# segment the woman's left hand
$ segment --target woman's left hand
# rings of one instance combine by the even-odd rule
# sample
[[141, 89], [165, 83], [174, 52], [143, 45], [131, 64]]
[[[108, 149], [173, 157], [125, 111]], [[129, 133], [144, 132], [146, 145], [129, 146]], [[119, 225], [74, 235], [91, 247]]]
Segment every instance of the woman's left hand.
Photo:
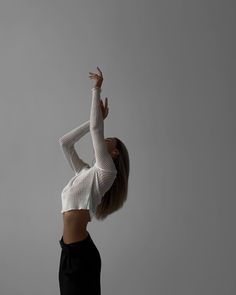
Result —
[[90, 72], [89, 71], [90, 76], [88, 76], [92, 79], [96, 80], [95, 88], [96, 87], [102, 88], [101, 87], [101, 86], [103, 82], [103, 76], [101, 71], [98, 66], [97, 68], [99, 72], [99, 74], [94, 73]]

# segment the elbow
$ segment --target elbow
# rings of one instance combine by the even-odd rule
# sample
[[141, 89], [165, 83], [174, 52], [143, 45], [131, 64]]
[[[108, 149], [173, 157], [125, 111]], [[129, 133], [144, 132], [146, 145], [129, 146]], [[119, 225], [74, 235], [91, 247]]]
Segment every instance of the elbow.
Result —
[[62, 138], [60, 138], [59, 137], [58, 142], [60, 146], [64, 143], [63, 142]]
[[60, 137], [58, 140], [60, 146], [68, 146], [68, 143], [64, 137]]

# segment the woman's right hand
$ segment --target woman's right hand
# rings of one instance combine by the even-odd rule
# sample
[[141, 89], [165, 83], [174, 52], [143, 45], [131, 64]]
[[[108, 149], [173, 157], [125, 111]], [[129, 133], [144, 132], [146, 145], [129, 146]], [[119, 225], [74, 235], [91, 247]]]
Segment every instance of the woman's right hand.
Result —
[[90, 78], [95, 80], [96, 82], [95, 87], [97, 87], [101, 88], [103, 81], [103, 76], [101, 71], [98, 66], [97, 69], [99, 72], [99, 74], [95, 73], [89, 72], [90, 76], [89, 76]]
[[100, 101], [100, 105], [102, 113], [102, 114], [103, 119], [104, 121], [107, 116], [109, 111], [108, 104], [108, 100], [106, 96], [105, 100], [105, 104], [104, 104], [101, 98]]

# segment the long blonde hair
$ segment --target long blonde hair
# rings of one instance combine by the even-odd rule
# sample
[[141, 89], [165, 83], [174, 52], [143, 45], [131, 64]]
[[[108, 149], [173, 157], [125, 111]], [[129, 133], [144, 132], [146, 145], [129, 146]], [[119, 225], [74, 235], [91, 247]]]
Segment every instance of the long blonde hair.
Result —
[[127, 198], [128, 192], [128, 180], [129, 176], [130, 166], [129, 154], [127, 149], [123, 142], [119, 139], [115, 137], [117, 141], [117, 146], [116, 146], [119, 151], [119, 155], [113, 160], [115, 164], [117, 170], [117, 174], [115, 179], [110, 189], [106, 192], [102, 198], [101, 203], [97, 207], [95, 215], [96, 219], [102, 220], [106, 218], [110, 214], [116, 211], [122, 207]]

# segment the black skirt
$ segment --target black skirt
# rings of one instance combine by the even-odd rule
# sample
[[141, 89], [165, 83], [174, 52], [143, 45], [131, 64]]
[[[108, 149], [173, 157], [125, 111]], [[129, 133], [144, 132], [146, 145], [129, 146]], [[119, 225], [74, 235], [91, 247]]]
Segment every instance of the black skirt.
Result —
[[91, 237], [89, 233], [85, 239], [78, 242], [71, 243], [65, 244], [62, 236], [59, 242], [61, 247], [61, 253], [59, 269], [59, 279], [60, 295], [101, 295], [100, 274], [101, 276], [101, 259], [100, 254]]

